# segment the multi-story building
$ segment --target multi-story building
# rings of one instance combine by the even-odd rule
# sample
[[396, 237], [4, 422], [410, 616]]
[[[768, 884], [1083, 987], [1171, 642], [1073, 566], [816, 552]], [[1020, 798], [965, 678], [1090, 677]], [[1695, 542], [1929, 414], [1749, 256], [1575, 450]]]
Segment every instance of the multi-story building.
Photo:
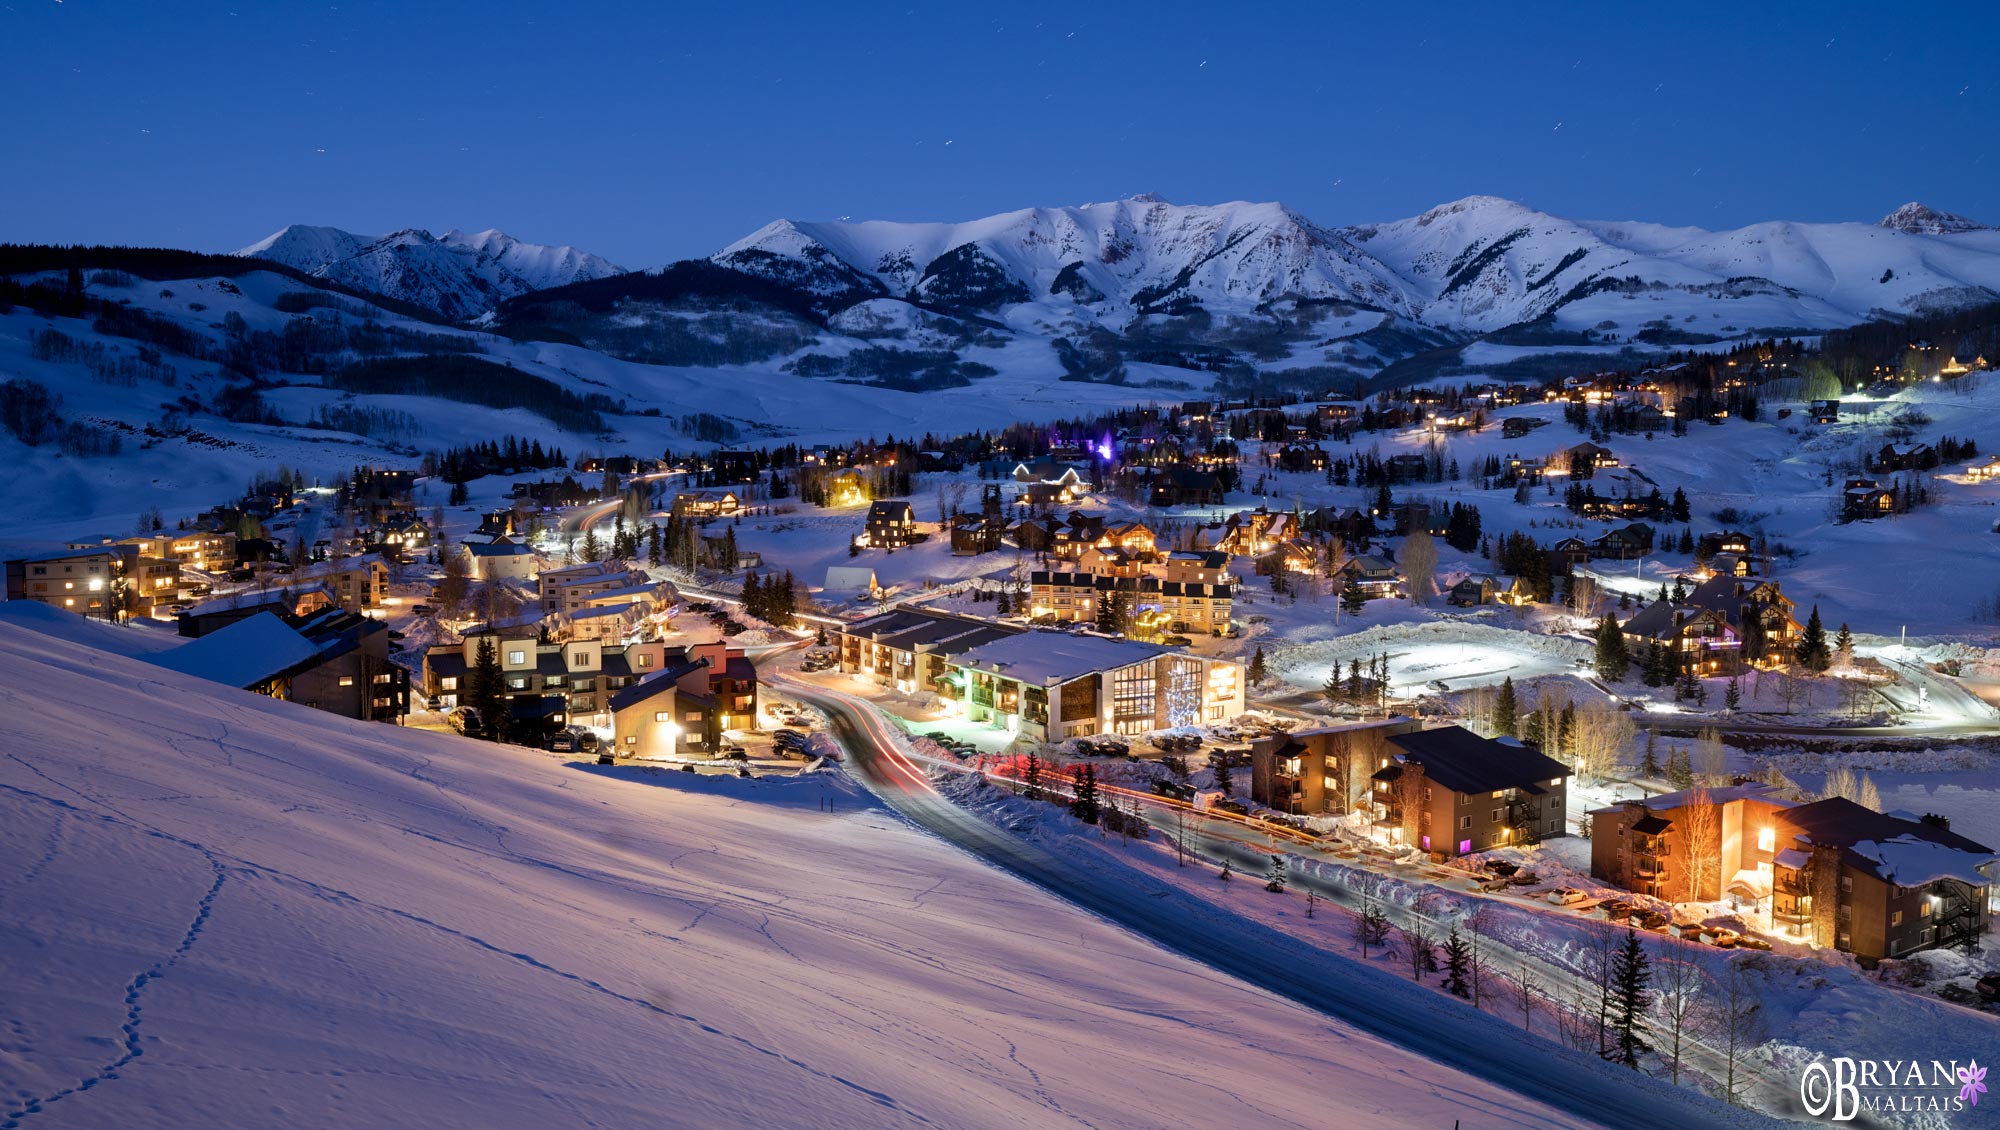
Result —
[[1780, 820], [1791, 803], [1777, 797], [1769, 785], [1751, 784], [1679, 791], [1593, 810], [1591, 843], [1592, 875], [1630, 890], [1672, 902], [1714, 901], [1731, 892], [1762, 898], [1770, 893]]
[[6, 563], [6, 592], [8, 600], [31, 600], [90, 617], [112, 620], [150, 614], [156, 601], [170, 599], [178, 594], [179, 566], [174, 560], [144, 555], [138, 545], [117, 544], [11, 560]]
[[156, 665], [350, 718], [388, 722], [399, 722], [409, 707], [409, 672], [389, 659], [387, 626], [381, 621], [331, 606], [301, 617], [265, 610], [149, 658]]
[[1457, 856], [1564, 835], [1569, 767], [1514, 739], [1485, 739], [1457, 725], [1390, 735], [1385, 740], [1398, 749], [1373, 773], [1372, 815], [1394, 840], [1448, 856]]
[[294, 571], [290, 579], [293, 584], [310, 583], [322, 584], [332, 592], [338, 605], [349, 612], [361, 612], [382, 606], [388, 594], [389, 574], [387, 564], [378, 555], [365, 555], [310, 563]]
[[921, 540], [911, 503], [899, 500], [885, 500], [871, 503], [859, 544], [872, 548], [900, 548]]
[[1991, 915], [2000, 856], [1993, 849], [1950, 831], [1948, 819], [1932, 816], [1911, 820], [1879, 813], [1844, 798], [1836, 797], [1786, 809], [1780, 816], [1780, 843], [1772, 889], [1772, 922], [1776, 927], [1853, 954], [1868, 962], [1935, 948], [1973, 949], [1986, 930]]
[[1000, 727], [1031, 741], [1050, 741], [1101, 733], [1130, 734], [1223, 721], [1239, 716], [1245, 707], [1242, 664], [1135, 642], [1068, 633], [1039, 631], [1006, 636], [948, 657], [946, 680], [959, 691], [966, 718]]
[[706, 692], [716, 699], [715, 707], [729, 716], [726, 727], [753, 726], [756, 707], [756, 672], [742, 652], [719, 642], [683, 647], [656, 642], [613, 644], [585, 638], [559, 643], [539, 643], [534, 628], [508, 628], [467, 634], [461, 643], [434, 645], [424, 656], [424, 684], [436, 710], [451, 710], [463, 704], [466, 680], [477, 661], [480, 641], [492, 639], [510, 709], [517, 718], [541, 720], [553, 726], [578, 725], [609, 731], [613, 725], [611, 700], [618, 693], [664, 670], [699, 661], [705, 663]]
[[67, 543], [70, 550], [92, 550], [115, 545], [135, 546], [142, 557], [167, 559], [201, 570], [226, 570], [235, 564], [237, 536], [233, 533], [198, 530], [164, 530], [153, 533], [120, 538], [108, 536]]
[[879, 685], [892, 687], [904, 693], [935, 693], [956, 701], [959, 688], [944, 681], [949, 673], [948, 658], [983, 643], [1024, 632], [1019, 626], [929, 610], [906, 608], [883, 613], [842, 627], [838, 632], [838, 665], [843, 672], [870, 678]]
[[546, 615], [569, 615], [599, 602], [618, 603], [630, 598], [630, 594], [652, 592], [658, 587], [643, 570], [629, 568], [618, 562], [599, 561], [540, 571], [537, 579], [542, 613]]
[[1087, 622], [1095, 619], [1101, 602], [1121, 594], [1125, 597], [1127, 614], [1143, 629], [1180, 633], [1225, 634], [1229, 629], [1233, 603], [1234, 584], [1225, 582], [1165, 581], [1156, 576], [1124, 576], [1074, 572], [1035, 571], [1030, 574], [1030, 616], [1060, 622]]
[[1949, 830], [1949, 820], [1931, 815], [1915, 820], [1879, 813], [1840, 796], [1798, 805], [1779, 798], [1767, 787], [1756, 784], [1684, 791], [1593, 811], [1592, 874], [1608, 882], [1671, 902], [1729, 899], [1745, 904], [1775, 932], [1849, 952], [1868, 963], [1931, 948], [1972, 947], [1987, 929], [2000, 872], [2000, 853]]
[[1252, 799], [1259, 804], [1294, 815], [1343, 814], [1368, 800], [1373, 774], [1398, 752], [1386, 741], [1391, 735], [1416, 731], [1420, 723], [1401, 716], [1334, 726], [1304, 729], [1255, 740], [1251, 744]]

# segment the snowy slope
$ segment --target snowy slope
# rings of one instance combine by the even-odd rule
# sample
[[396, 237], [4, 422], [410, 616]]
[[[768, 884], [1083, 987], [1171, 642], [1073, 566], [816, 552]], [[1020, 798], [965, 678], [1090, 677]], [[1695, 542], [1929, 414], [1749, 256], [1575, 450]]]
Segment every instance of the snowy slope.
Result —
[[360, 290], [415, 304], [454, 320], [466, 320], [485, 312], [502, 300], [528, 292], [622, 273], [623, 269], [600, 257], [569, 247], [525, 243], [495, 229], [470, 234], [453, 229], [438, 237], [423, 229], [407, 229], [380, 236], [357, 235], [329, 227], [292, 225], [235, 253], [273, 260]]
[[0, 771], [0, 890], [9, 991], [0, 998], [0, 1122], [30, 1126], [956, 1126], [1323, 1125], [1329, 1102], [1368, 1126], [1572, 1126], [1574, 1121], [1168, 955], [917, 832], [832, 776], [751, 781], [569, 765], [537, 753], [343, 719], [209, 685], [53, 636], [0, 612], [0, 697], [17, 729]]
[[1704, 333], [1841, 326], [1889, 314], [2000, 295], [2000, 233], [1920, 206], [1906, 207], [1880, 224], [1765, 223], [1723, 233], [1639, 223], [1570, 221], [1495, 197], [1472, 196], [1396, 222], [1331, 229], [1276, 203], [1184, 206], [1141, 195], [1117, 202], [1011, 212], [963, 223], [822, 222], [778, 221], [715, 254], [712, 261], [830, 294], [861, 287], [938, 303], [988, 309], [1017, 302], [1079, 307], [1119, 326], [1135, 315], [1191, 300], [1214, 312], [1243, 312], [1285, 296], [1354, 301], [1452, 330], [1479, 334], [1562, 311], [1564, 327], [1605, 329], [1628, 338], [1665, 319]]

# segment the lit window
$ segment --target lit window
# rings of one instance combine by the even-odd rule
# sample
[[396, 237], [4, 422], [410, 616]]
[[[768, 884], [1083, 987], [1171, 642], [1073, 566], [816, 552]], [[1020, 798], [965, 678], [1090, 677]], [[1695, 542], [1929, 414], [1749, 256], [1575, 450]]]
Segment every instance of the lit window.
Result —
[[352, 676], [340, 676], [338, 679], [338, 685], [342, 687], [350, 687], [354, 685], [354, 680]]
[[656, 723], [665, 723], [671, 720], [670, 712], [662, 711], [654, 713], [654, 719]]
[[1757, 846], [1760, 851], [1769, 851], [1775, 848], [1775, 830], [1767, 825], [1759, 830], [1757, 840]]
[[525, 662], [525, 651], [514, 650], [508, 652], [508, 663], [513, 664], [520, 664]]

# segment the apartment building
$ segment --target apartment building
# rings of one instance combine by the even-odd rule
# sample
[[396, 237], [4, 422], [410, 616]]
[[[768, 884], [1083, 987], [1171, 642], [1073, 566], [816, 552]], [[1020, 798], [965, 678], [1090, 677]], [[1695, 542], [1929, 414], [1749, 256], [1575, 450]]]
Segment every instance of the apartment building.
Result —
[[944, 696], [957, 699], [967, 718], [1005, 729], [1031, 741], [1052, 741], [1101, 733], [1130, 734], [1230, 720], [1244, 712], [1243, 666], [1233, 660], [1213, 659], [1132, 641], [1051, 631], [1033, 631], [993, 640], [948, 657]]
[[1487, 739], [1457, 725], [1388, 735], [1386, 741], [1398, 751], [1386, 757], [1372, 776], [1371, 815], [1395, 840], [1446, 856], [1457, 856], [1564, 835], [1568, 768], [1530, 746], [1510, 738]]
[[1683, 790], [1592, 811], [1592, 875], [1629, 890], [1672, 902], [1715, 901], [1729, 894], [1756, 899], [1770, 895], [1784, 812], [1793, 806], [1765, 784], [1751, 784]]
[[143, 555], [137, 545], [118, 544], [6, 561], [6, 594], [8, 600], [31, 600], [89, 617], [111, 620], [150, 614], [156, 601], [170, 600], [178, 594], [179, 564], [173, 560]]
[[580, 725], [607, 731], [614, 726], [612, 699], [620, 692], [660, 672], [694, 662], [703, 662], [708, 689], [731, 727], [754, 727], [757, 691], [755, 670], [741, 651], [717, 642], [684, 647], [655, 642], [610, 643], [592, 638], [558, 643], [540, 643], [532, 626], [468, 633], [460, 644], [439, 644], [424, 654], [423, 683], [435, 709], [447, 711], [462, 705], [462, 696], [482, 640], [493, 640], [510, 709], [518, 718], [542, 721], [553, 727]]
[[1254, 740], [1251, 745], [1251, 797], [1256, 803], [1294, 815], [1343, 814], [1367, 802], [1376, 770], [1393, 760], [1398, 750], [1388, 742], [1389, 736], [1417, 731], [1421, 724], [1404, 716], [1304, 729]]
[[581, 609], [607, 603], [621, 603], [635, 593], [651, 593], [659, 586], [643, 570], [630, 568], [619, 562], [599, 561], [540, 571], [538, 579], [539, 594], [543, 615], [570, 615]]

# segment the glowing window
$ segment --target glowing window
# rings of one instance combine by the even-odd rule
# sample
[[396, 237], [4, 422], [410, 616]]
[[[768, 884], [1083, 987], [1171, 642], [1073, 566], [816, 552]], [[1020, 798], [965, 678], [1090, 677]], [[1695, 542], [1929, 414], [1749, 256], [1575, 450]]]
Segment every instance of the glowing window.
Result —
[[1767, 825], [1759, 830], [1757, 840], [1757, 846], [1760, 851], [1771, 851], [1775, 846], [1775, 830]]

